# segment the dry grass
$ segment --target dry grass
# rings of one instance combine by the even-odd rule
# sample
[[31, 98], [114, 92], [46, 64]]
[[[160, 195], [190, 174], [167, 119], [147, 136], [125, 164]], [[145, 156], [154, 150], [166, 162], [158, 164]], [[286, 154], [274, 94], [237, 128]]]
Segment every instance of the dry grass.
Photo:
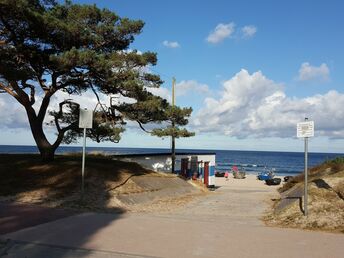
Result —
[[[308, 209], [309, 213], [308, 218], [304, 216], [298, 201], [296, 201], [279, 212], [276, 212], [275, 208], [280, 200], [276, 200], [272, 206], [273, 208], [268, 212], [264, 218], [264, 221], [269, 225], [286, 227], [299, 228], [314, 230], [319, 230], [331, 232], [339, 232], [344, 233], [344, 163], [337, 161], [333, 162], [327, 162], [321, 165], [311, 169], [308, 187], [309, 185]], [[297, 177], [291, 182], [280, 189], [280, 193], [298, 185], [304, 186], [303, 175]]]
[[[47, 163], [43, 163], [38, 155], [0, 155], [0, 200], [38, 204], [51, 207], [60, 207], [81, 210], [124, 211], [125, 210], [139, 210], [139, 208], [133, 209], [124, 205], [117, 200], [116, 196], [121, 194], [140, 193], [145, 191], [130, 179], [135, 176], [145, 176], [170, 177], [176, 175], [168, 175], [147, 170], [136, 163], [118, 161], [98, 153], [95, 155], [88, 155], [86, 162], [85, 190], [85, 194], [81, 196], [81, 155], [70, 155], [57, 156], [53, 162]], [[169, 201], [178, 204], [178, 199]], [[160, 202], [156, 209], [164, 205]], [[169, 200], [165, 205], [168, 205]]]
[[[309, 175], [308, 173], [309, 181], [311, 181], [317, 178], [321, 178], [323, 176], [335, 174], [343, 170], [344, 170], [344, 162], [343, 158], [336, 158], [336, 159], [325, 162], [322, 164], [314, 167], [309, 170]], [[280, 188], [277, 190], [281, 193], [284, 192], [293, 187], [297, 184], [299, 183], [303, 183], [304, 181], [304, 173], [302, 173], [294, 177]]]

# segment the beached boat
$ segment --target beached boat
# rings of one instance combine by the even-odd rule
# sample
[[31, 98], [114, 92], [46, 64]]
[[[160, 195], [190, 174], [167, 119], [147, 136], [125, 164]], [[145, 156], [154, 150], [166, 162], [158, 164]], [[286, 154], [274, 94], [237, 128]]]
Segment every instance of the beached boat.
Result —
[[293, 176], [285, 176], [284, 178], [284, 182], [288, 182], [292, 180], [293, 178]]
[[266, 184], [269, 185], [279, 185], [281, 182], [281, 178], [271, 178], [273, 179], [269, 179], [265, 180]]
[[221, 171], [216, 171], [215, 173], [215, 177], [224, 177], [225, 176], [225, 172]]
[[275, 169], [270, 169], [272, 170], [266, 170], [262, 172], [261, 172], [257, 175], [257, 179], [260, 180], [266, 180], [274, 178], [275, 175], [274, 170]]

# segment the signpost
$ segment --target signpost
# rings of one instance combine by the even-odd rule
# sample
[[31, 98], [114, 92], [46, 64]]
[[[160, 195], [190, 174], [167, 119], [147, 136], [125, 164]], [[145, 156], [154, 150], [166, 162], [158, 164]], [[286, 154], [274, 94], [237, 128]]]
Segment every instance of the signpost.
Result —
[[79, 128], [83, 128], [83, 144], [82, 163], [82, 196], [84, 193], [84, 183], [85, 165], [85, 159], [86, 139], [86, 129], [88, 128], [92, 128], [93, 120], [93, 111], [91, 110], [87, 110], [86, 108], [84, 109], [80, 109], [79, 118]]
[[314, 136], [314, 121], [308, 121], [308, 118], [305, 118], [305, 122], [297, 123], [297, 137], [300, 138], [304, 138], [305, 159], [305, 164], [304, 175], [305, 173], [304, 180], [304, 215], [308, 217], [308, 138]]

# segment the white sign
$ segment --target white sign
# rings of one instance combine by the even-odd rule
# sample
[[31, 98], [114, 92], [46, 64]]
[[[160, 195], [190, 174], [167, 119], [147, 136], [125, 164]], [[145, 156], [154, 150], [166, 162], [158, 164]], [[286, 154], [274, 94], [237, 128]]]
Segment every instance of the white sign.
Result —
[[79, 118], [79, 128], [92, 128], [93, 120], [93, 111], [91, 110], [84, 109], [80, 109]]
[[297, 136], [298, 138], [313, 137], [314, 135], [314, 121], [305, 121], [307, 122], [303, 122], [297, 123]]

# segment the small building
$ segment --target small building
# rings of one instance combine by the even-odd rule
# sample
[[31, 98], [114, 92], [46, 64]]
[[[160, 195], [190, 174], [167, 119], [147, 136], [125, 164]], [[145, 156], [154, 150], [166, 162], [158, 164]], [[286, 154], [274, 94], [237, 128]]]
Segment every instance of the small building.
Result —
[[[176, 173], [186, 178], [200, 179], [205, 185], [211, 187], [215, 186], [215, 165], [216, 153], [192, 153], [185, 153], [177, 152], [176, 155], [175, 169], [175, 173]], [[113, 156], [115, 160], [116, 159], [131, 162], [135, 162], [139, 164], [145, 168], [159, 172], [171, 173], [172, 168], [172, 164], [171, 153], [152, 153], [148, 154], [126, 154]]]

